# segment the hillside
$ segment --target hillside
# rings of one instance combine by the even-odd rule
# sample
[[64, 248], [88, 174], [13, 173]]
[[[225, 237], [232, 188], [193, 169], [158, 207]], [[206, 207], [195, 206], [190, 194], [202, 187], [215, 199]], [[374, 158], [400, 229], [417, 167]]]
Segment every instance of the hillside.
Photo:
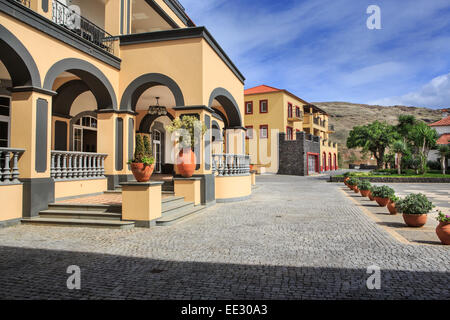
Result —
[[[339, 148], [342, 153], [344, 160], [348, 159], [349, 153], [345, 145], [349, 132], [354, 126], [367, 124], [376, 120], [385, 121], [392, 124], [396, 124], [399, 115], [413, 115], [418, 119], [422, 120], [428, 123], [434, 122], [442, 118], [441, 111], [424, 108], [400, 106], [382, 107], [384, 106], [357, 104], [342, 102], [322, 102], [318, 103], [314, 102], [314, 104], [326, 111], [330, 116], [330, 124], [335, 126], [336, 133], [332, 135], [331, 139], [339, 143]], [[356, 153], [358, 157], [360, 156]]]

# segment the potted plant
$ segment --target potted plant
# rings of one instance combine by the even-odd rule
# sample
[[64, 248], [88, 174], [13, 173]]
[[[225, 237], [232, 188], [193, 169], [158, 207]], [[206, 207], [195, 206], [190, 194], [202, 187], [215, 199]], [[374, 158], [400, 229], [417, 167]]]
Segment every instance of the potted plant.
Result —
[[395, 195], [395, 191], [391, 188], [387, 186], [382, 186], [374, 188], [372, 194], [379, 206], [384, 207], [388, 204], [390, 200], [389, 200], [391, 196]]
[[372, 192], [373, 193], [374, 186], [371, 186], [369, 192], [368, 197], [370, 200], [371, 201], [375, 201], [375, 197], [374, 199]]
[[[350, 189], [355, 190], [356, 187], [357, 189], [357, 186], [359, 181], [360, 180], [354, 177], [350, 177], [350, 178], [347, 182], [348, 186]], [[357, 192], [359, 191], [354, 191]]]
[[390, 200], [387, 205], [387, 207], [391, 215], [395, 215], [399, 212], [397, 212], [396, 203], [400, 200], [398, 196], [392, 195], [390, 198]]
[[450, 245], [450, 215], [445, 215], [441, 212], [439, 212], [437, 219], [439, 221], [439, 225], [436, 227], [436, 231], [437, 235], [441, 241], [442, 244], [446, 245]]
[[344, 178], [344, 184], [348, 185], [347, 184], [348, 180], [350, 179], [351, 174], [350, 172], [346, 172], [343, 174]]
[[433, 206], [432, 202], [424, 195], [419, 193], [420, 194], [411, 194], [407, 196], [403, 199], [397, 201], [396, 206], [399, 212], [403, 213], [403, 217], [406, 224], [411, 227], [421, 227], [426, 224], [427, 218], [427, 214], [432, 210]]
[[358, 185], [358, 187], [362, 196], [364, 197], [368, 197], [370, 193], [371, 185], [371, 183], [367, 180], [361, 180]]
[[206, 127], [196, 116], [185, 116], [181, 118], [177, 117], [166, 128], [169, 132], [175, 134], [175, 140], [181, 145], [181, 150], [177, 156], [176, 165], [179, 174], [186, 178], [192, 177], [196, 167], [196, 157], [194, 151], [195, 146], [201, 142], [201, 139], [206, 132]]
[[150, 142], [147, 136], [142, 137], [141, 135], [136, 135], [136, 145], [135, 150], [134, 159], [128, 162], [131, 168], [133, 175], [138, 182], [147, 182], [149, 181], [154, 169], [154, 157], [152, 156], [152, 152]]

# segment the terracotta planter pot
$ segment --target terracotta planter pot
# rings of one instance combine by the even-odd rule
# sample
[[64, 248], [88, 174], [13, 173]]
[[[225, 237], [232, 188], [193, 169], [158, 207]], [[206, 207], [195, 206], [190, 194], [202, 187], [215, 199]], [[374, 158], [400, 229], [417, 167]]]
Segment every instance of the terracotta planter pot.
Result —
[[411, 227], [421, 227], [425, 225], [427, 221], [427, 214], [403, 214], [403, 218], [406, 224]]
[[344, 182], [347, 186], [347, 181], [351, 178], [347, 177], [345, 179], [344, 177]]
[[370, 190], [360, 190], [361, 195], [364, 197], [368, 197], [370, 193]]
[[390, 200], [389, 198], [385, 198], [375, 197], [375, 201], [379, 204], [380, 207], [386, 207]]
[[396, 215], [398, 213], [396, 208], [395, 203], [394, 203], [390, 201], [389, 202], [387, 205], [387, 207], [391, 215]]
[[375, 199], [372, 195], [371, 191], [370, 190], [368, 196], [371, 201], [374, 201]]
[[137, 182], [148, 182], [154, 170], [154, 164], [147, 166], [142, 163], [132, 163], [130, 164], [131, 170], [132, 172]]
[[353, 190], [354, 190], [355, 193], [359, 193], [359, 189], [358, 186], [354, 186]]
[[177, 167], [178, 171], [183, 177], [188, 178], [192, 177], [196, 167], [196, 159], [195, 154], [192, 150], [188, 148], [189, 149], [182, 149], [179, 153], [177, 159]]
[[253, 171], [254, 169], [254, 165], [251, 164], [250, 167], [250, 171]]
[[448, 222], [440, 222], [438, 226], [436, 227], [436, 231], [437, 235], [441, 241], [442, 244], [446, 245], [450, 245], [450, 223]]

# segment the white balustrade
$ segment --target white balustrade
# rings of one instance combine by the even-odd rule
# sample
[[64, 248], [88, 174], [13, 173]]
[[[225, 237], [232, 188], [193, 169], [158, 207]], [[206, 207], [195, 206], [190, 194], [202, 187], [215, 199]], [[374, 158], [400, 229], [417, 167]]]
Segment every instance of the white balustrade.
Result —
[[19, 183], [19, 176], [18, 161], [20, 156], [26, 151], [22, 149], [4, 148], [0, 148], [0, 185], [14, 184]]
[[106, 154], [79, 152], [55, 151], [51, 151], [51, 177], [56, 180], [77, 180], [97, 178], [104, 178], [105, 171], [104, 166], [104, 161], [108, 154]]
[[222, 154], [212, 154], [212, 165], [213, 173], [217, 172], [218, 176], [229, 176], [248, 175], [250, 172], [250, 155]]

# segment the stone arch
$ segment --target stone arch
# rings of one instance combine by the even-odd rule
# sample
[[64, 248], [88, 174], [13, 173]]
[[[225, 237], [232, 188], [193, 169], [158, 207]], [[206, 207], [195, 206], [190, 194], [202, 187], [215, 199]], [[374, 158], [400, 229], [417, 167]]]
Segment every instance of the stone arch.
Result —
[[[141, 121], [139, 127], [139, 133], [148, 133], [154, 121], [155, 121], [159, 118], [165, 116], [157, 115], [153, 115], [147, 114]], [[168, 112], [166, 116], [169, 117], [170, 120], [174, 120], [174, 117], [169, 113]]]
[[[221, 104], [225, 111], [227, 116], [228, 120], [229, 127], [242, 127], [242, 117], [238, 105], [236, 101], [229, 91], [223, 88], [217, 88], [212, 91], [210, 97], [208, 106], [212, 109], [213, 101], [216, 100]], [[218, 110], [214, 109], [216, 112]]]
[[41, 79], [39, 71], [35, 62], [31, 55], [21, 42], [10, 32], [4, 26], [0, 25], [0, 60], [3, 62], [11, 77], [13, 87], [22, 86], [31, 86], [41, 88]]
[[83, 60], [73, 58], [69, 58], [58, 61], [48, 71], [45, 77], [44, 84], [44, 89], [52, 90], [55, 79], [63, 72], [68, 72], [77, 76], [84, 82], [95, 97], [97, 101], [98, 109], [112, 109], [117, 110], [117, 100], [115, 92], [110, 82], [102, 72], [102, 71], [93, 65]]
[[80, 80], [74, 80], [66, 82], [57, 89], [57, 95], [53, 97], [52, 109], [54, 115], [66, 116], [70, 116], [70, 111], [73, 104], [77, 97], [86, 92], [90, 90], [84, 81]]
[[165, 75], [157, 73], [151, 73], [149, 74], [145, 74], [137, 78], [128, 85], [123, 94], [121, 99], [120, 106], [120, 110], [135, 111], [137, 102], [138, 102], [140, 96], [147, 90], [152, 87], [160, 85], [168, 88], [172, 93], [174, 95], [176, 106], [184, 106], [185, 104], [183, 95], [181, 90], [177, 83], [172, 79]]

